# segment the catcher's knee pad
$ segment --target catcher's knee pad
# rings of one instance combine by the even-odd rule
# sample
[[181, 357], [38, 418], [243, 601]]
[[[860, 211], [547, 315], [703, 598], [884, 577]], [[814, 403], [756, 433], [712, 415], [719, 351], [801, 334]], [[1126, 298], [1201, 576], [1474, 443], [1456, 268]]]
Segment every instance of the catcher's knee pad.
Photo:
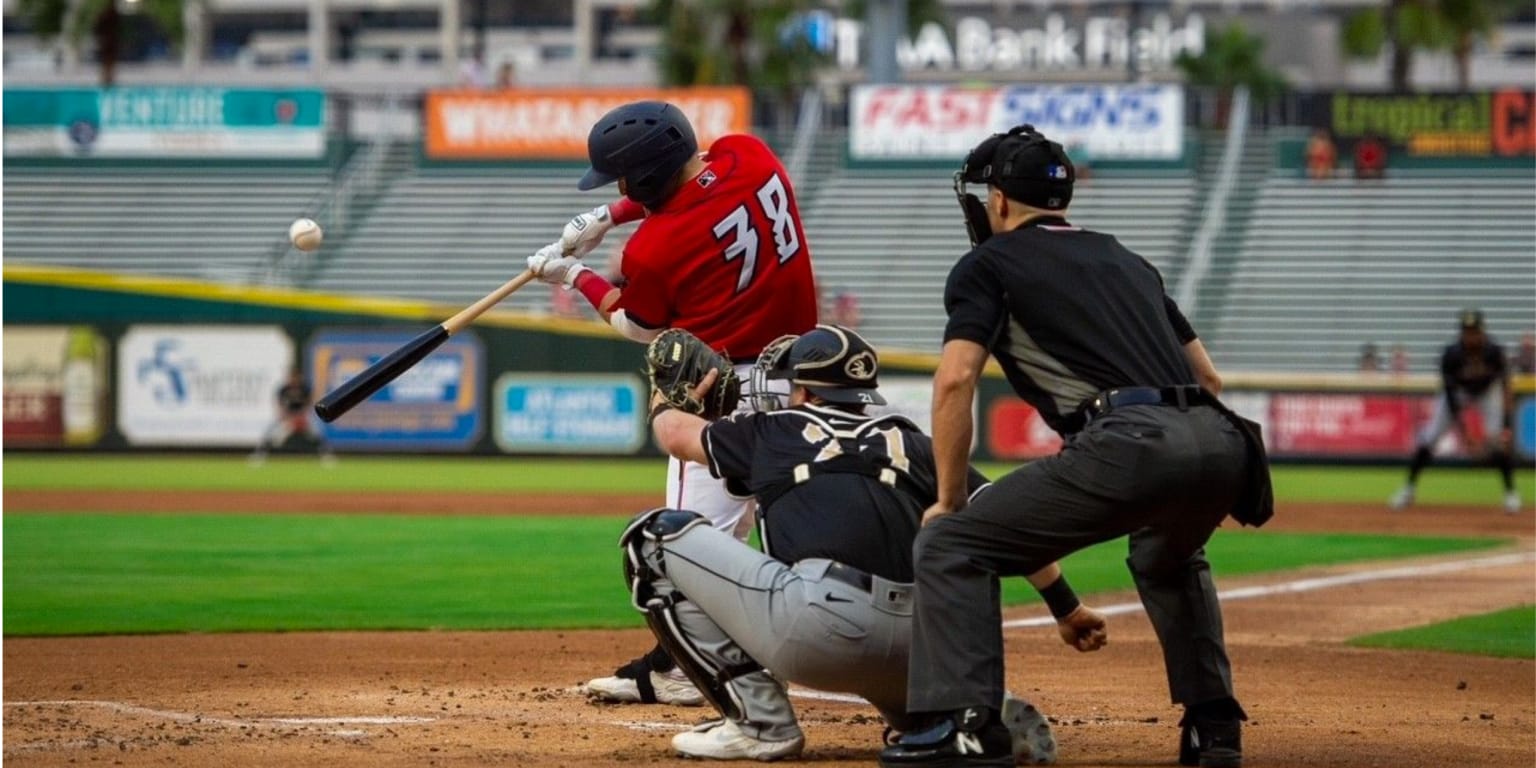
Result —
[[647, 559], [644, 547], [647, 542], [663, 543], [675, 539], [696, 526], [709, 526], [709, 520], [695, 512], [658, 507], [637, 515], [621, 534], [619, 543], [624, 552], [624, 571], [626, 583], [631, 591], [633, 606], [640, 611], [646, 611], [646, 602], [656, 594], [652, 582], [663, 574], [660, 557], [656, 557], [655, 566]]

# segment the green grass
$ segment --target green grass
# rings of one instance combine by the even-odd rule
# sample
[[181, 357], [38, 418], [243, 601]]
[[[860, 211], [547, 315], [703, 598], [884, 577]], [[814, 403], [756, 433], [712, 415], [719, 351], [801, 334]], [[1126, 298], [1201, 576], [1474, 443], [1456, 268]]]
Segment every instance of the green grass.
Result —
[[7, 455], [3, 462], [5, 490], [48, 489], [135, 489], [348, 491], [440, 490], [486, 492], [510, 491], [660, 493], [665, 483], [667, 463], [661, 459], [537, 459], [517, 457], [412, 457], [343, 455], [334, 467], [323, 468], [315, 456], [277, 456], [258, 468], [249, 465], [242, 454], [201, 457], [141, 455], [127, 456], [93, 456]]
[[[341, 629], [467, 629], [641, 626], [639, 616], [628, 607], [615, 540], [625, 518], [343, 516], [5, 514], [4, 633], [10, 635]], [[1301, 534], [1221, 531], [1210, 549], [1218, 577], [1315, 565], [1487, 548], [1497, 540]], [[1120, 541], [1076, 553], [1066, 565], [1081, 593], [1131, 589]], [[1023, 580], [1013, 580], [1006, 594], [1010, 602], [1037, 599]]]
[[[256, 469], [247, 465], [242, 455], [194, 456], [102, 456], [14, 454], [3, 457], [3, 483], [6, 490], [41, 489], [70, 489], [307, 490], [430, 490], [655, 493], [664, 481], [666, 463], [660, 459], [537, 459], [517, 457], [442, 457], [344, 456], [334, 468], [323, 468], [313, 456], [281, 456]], [[1279, 466], [1273, 472], [1277, 501], [1384, 503], [1405, 478], [1402, 468]], [[1423, 475], [1418, 494], [1420, 503], [1491, 504], [1500, 499], [1501, 487], [1493, 470], [1431, 467]], [[1521, 469], [1517, 484], [1528, 504], [1536, 495], [1536, 473]], [[1014, 468], [1007, 464], [984, 464], [980, 469], [994, 478]]]
[[1445, 622], [1419, 627], [1358, 637], [1349, 641], [1350, 645], [1381, 648], [1430, 650], [1526, 659], [1536, 658], [1536, 606], [1527, 605], [1493, 613], [1464, 617]]

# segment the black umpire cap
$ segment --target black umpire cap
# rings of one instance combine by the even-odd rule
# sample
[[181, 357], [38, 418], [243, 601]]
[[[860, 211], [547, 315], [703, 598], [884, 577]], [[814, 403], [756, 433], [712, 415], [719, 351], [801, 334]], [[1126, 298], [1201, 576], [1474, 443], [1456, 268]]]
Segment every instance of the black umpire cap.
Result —
[[1063, 210], [1071, 201], [1076, 171], [1061, 144], [1048, 139], [1027, 123], [1003, 133], [994, 134], [975, 147], [967, 156], [961, 171], [961, 177], [966, 183], [985, 184], [998, 187], [1008, 198], [1045, 210]]
[[828, 402], [840, 404], [859, 405], [865, 404], [882, 405], [887, 402], [877, 390], [878, 358], [872, 346], [854, 331], [835, 325], [819, 324], [812, 330], [799, 336], [773, 364], [767, 375], [769, 379], [786, 379]]
[[1463, 330], [1482, 330], [1484, 327], [1484, 314], [1481, 310], [1468, 308], [1461, 311], [1459, 318], [1459, 327]]

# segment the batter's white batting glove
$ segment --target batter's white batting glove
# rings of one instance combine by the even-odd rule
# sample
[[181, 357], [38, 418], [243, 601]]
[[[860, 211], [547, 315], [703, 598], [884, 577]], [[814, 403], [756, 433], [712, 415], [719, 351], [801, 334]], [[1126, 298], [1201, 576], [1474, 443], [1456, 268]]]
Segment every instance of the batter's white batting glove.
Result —
[[553, 243], [542, 248], [527, 260], [528, 270], [542, 281], [554, 285], [561, 285], [569, 289], [574, 285], [575, 278], [583, 271], [590, 270], [575, 257], [560, 255], [561, 247], [559, 243]]
[[600, 244], [606, 234], [614, 225], [608, 206], [604, 204], [576, 216], [565, 226], [559, 241], [562, 255], [580, 258], [588, 254]]

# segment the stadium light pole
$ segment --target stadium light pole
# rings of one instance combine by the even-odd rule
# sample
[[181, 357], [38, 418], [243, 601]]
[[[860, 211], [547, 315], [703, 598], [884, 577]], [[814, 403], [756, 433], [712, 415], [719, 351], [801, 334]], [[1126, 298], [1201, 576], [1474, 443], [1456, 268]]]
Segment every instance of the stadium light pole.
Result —
[[870, 0], [866, 7], [866, 19], [868, 54], [867, 82], [879, 84], [901, 83], [902, 76], [897, 58], [898, 42], [906, 37], [907, 0]]

